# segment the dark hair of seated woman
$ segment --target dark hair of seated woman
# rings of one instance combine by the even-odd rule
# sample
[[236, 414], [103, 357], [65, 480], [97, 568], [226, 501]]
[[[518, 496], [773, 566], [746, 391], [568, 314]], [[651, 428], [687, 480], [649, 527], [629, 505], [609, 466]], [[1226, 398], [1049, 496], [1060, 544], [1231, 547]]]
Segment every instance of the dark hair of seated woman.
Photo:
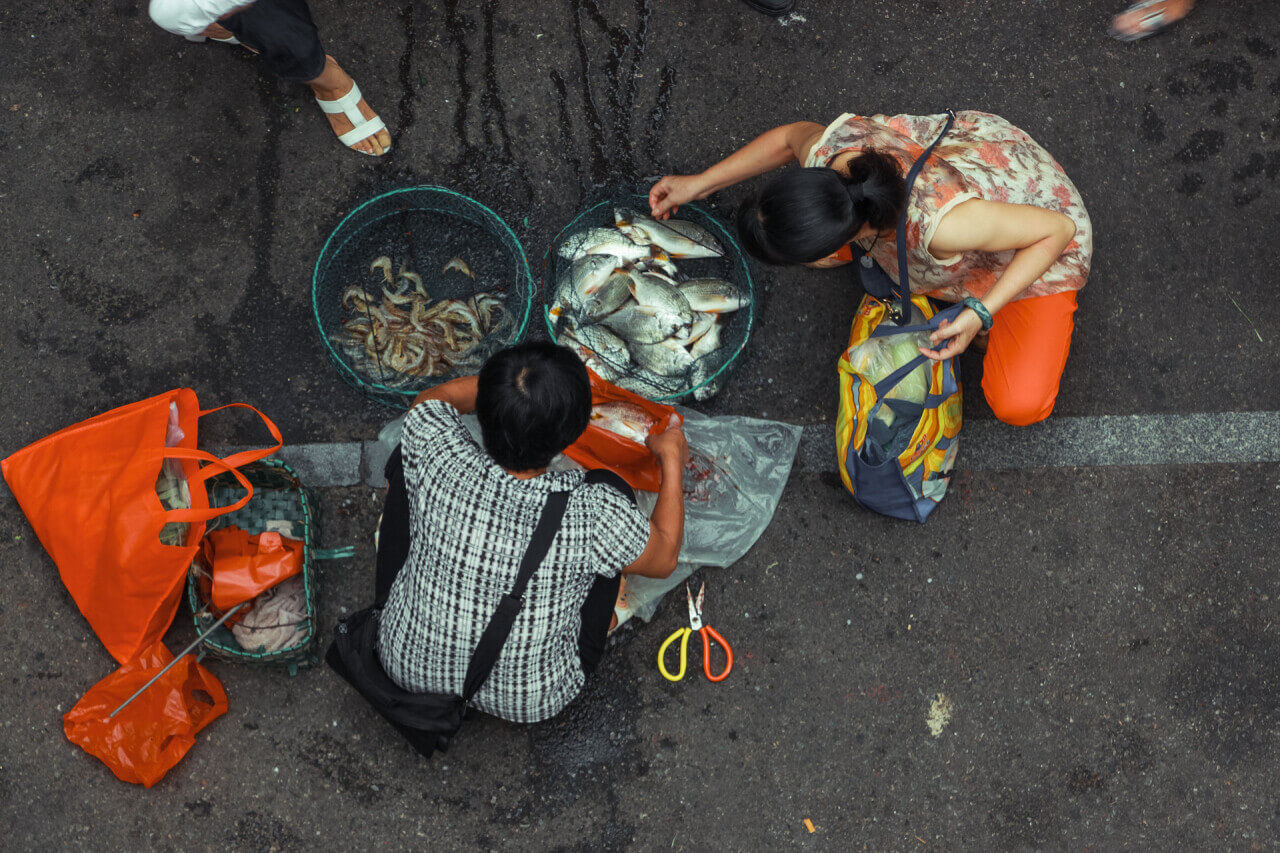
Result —
[[580, 437], [589, 422], [591, 407], [591, 392], [586, 369], [580, 359], [568, 349], [546, 342], [530, 342], [499, 351], [486, 362], [478, 376], [476, 410], [486, 451], [505, 470], [521, 472], [545, 468], [553, 458]]
[[887, 155], [869, 149], [850, 159], [848, 178], [831, 168], [817, 167], [789, 169], [770, 181], [759, 194], [742, 205], [737, 212], [737, 226], [742, 243], [755, 258], [771, 264], [794, 264], [815, 262], [828, 256], [849, 243], [866, 224], [878, 231], [895, 227], [905, 201], [905, 183], [898, 161]]

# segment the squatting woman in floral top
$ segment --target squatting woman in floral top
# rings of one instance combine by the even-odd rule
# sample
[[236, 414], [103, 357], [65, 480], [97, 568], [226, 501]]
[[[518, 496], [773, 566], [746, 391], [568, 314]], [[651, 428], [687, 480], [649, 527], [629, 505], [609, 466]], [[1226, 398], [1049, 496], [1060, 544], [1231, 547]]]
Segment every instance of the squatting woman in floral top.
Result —
[[650, 193], [654, 215], [665, 219], [682, 204], [797, 160], [807, 168], [785, 170], [739, 211], [739, 232], [749, 252], [768, 263], [835, 266], [867, 252], [896, 281], [898, 277], [896, 226], [904, 202], [907, 206], [906, 252], [912, 291], [955, 303], [970, 297], [980, 301], [934, 334], [928, 356], [944, 359], [964, 351], [990, 322], [984, 361], [983, 391], [995, 415], [1005, 422], [1023, 426], [1045, 419], [1052, 412], [1069, 349], [1077, 293], [1088, 279], [1092, 248], [1092, 226], [1078, 191], [1053, 157], [1024, 132], [997, 115], [963, 110], [921, 171], [907, 200], [904, 177], [913, 162], [943, 129], [947, 116], [842, 116], [827, 127], [803, 121], [773, 129], [699, 175], [665, 177]]

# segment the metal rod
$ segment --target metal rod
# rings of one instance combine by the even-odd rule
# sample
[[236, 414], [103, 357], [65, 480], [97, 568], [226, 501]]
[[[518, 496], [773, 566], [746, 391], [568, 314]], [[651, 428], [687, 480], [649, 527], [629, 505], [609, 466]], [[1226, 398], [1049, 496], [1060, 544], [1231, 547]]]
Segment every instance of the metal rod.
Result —
[[113, 718], [134, 701], [152, 685], [201, 643], [228, 619], [249, 602], [241, 602], [230, 609], [219, 618], [212, 626], [202, 633], [187, 647], [159, 672], [120, 705], [109, 715], [109, 719]]

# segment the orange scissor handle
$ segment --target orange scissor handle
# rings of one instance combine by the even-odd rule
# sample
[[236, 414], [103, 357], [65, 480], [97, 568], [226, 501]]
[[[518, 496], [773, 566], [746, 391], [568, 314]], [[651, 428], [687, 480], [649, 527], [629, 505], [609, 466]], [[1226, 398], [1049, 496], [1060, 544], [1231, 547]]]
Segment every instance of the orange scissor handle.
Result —
[[[704, 672], [708, 680], [712, 682], [719, 682], [724, 680], [732, 671], [734, 660], [732, 649], [724, 638], [714, 629], [709, 626], [704, 625], [700, 632], [702, 637], [703, 650], [703, 664]], [[724, 649], [726, 656], [726, 665], [723, 671], [717, 675], [712, 674], [710, 661], [711, 647], [711, 637]]]

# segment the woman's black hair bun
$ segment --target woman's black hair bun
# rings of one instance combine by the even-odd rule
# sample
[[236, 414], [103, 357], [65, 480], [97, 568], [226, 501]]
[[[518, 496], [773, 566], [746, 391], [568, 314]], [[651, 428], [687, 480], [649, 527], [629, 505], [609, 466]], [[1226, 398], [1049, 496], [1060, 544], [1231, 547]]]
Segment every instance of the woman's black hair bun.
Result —
[[883, 229], [895, 226], [906, 200], [906, 189], [900, 165], [896, 159], [886, 154], [872, 150], [866, 150], [851, 159], [848, 164], [849, 176], [845, 181], [846, 189], [857, 216], [876, 229]]

